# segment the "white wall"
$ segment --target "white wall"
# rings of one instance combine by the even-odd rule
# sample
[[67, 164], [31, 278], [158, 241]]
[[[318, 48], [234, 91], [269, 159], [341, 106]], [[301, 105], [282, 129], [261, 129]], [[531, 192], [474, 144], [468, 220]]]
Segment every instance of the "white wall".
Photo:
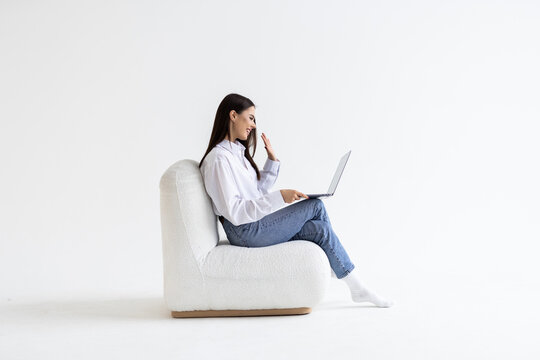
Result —
[[[276, 187], [316, 193], [327, 188], [340, 155], [353, 150], [335, 198], [324, 200], [335, 229], [366, 281], [394, 300], [417, 297], [434, 301], [443, 296], [489, 303], [504, 288], [509, 299], [538, 299], [537, 256], [539, 234], [539, 145], [540, 49], [538, 41], [540, 6], [534, 1], [388, 1], [366, 2], [279, 1], [265, 2], [239, 1], [83, 1], [16, 2], [0, 1], [0, 285], [1, 300], [34, 295], [141, 289], [159, 293], [162, 287], [161, 238], [159, 216], [159, 178], [168, 166], [180, 159], [200, 160], [206, 149], [217, 105], [231, 91], [250, 97], [257, 106], [258, 131], [267, 133], [283, 165]], [[260, 136], [255, 160], [262, 166], [266, 155]]]

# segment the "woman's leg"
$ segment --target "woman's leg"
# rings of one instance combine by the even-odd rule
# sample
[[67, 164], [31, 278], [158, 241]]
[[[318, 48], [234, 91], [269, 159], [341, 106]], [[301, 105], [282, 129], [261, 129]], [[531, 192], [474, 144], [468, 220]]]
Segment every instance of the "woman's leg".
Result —
[[356, 272], [352, 272], [355, 267], [332, 228], [324, 203], [319, 199], [307, 199], [293, 204], [268, 215], [256, 222], [235, 226], [225, 218], [223, 226], [231, 244], [246, 247], [263, 247], [294, 240], [308, 240], [316, 243], [325, 251], [333, 271], [337, 278], [344, 280], [350, 289], [353, 302], [371, 302], [378, 306], [387, 307], [392, 305], [392, 301], [387, 301], [365, 288], [357, 276]]
[[289, 240], [309, 240], [319, 245], [327, 255], [332, 269], [338, 279], [342, 279], [351, 272], [355, 267], [334, 231], [322, 200], [318, 199], [313, 199], [318, 201], [314, 203], [315, 210], [319, 215], [305, 222], [302, 228]]
[[352, 271], [355, 267], [332, 228], [323, 202], [319, 199], [306, 199], [283, 208], [262, 218], [256, 222], [235, 226], [225, 219], [224, 228], [231, 244], [248, 247], [263, 247], [293, 240], [308, 240], [316, 243], [325, 251], [331, 266], [337, 278], [342, 278]]

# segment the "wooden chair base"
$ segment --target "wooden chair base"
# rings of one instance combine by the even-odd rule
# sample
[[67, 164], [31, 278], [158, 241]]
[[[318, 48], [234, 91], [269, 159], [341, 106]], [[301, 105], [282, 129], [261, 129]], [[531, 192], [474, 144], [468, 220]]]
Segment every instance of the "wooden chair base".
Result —
[[309, 314], [313, 310], [309, 307], [301, 307], [297, 308], [266, 309], [238, 310], [206, 310], [184, 311], [171, 311], [172, 318], [183, 318], [206, 317], [227, 317], [250, 316], [260, 316], [283, 315], [300, 315]]

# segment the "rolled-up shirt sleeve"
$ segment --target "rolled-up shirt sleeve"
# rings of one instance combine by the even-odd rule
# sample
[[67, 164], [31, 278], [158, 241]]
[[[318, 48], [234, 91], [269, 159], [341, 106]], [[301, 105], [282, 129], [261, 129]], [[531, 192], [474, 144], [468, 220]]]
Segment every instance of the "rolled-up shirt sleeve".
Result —
[[273, 186], [276, 181], [279, 174], [280, 164], [279, 160], [274, 161], [269, 158], [267, 158], [262, 170], [260, 172], [261, 177], [257, 183], [257, 187], [265, 194], [269, 193], [270, 188]]
[[208, 167], [204, 173], [204, 184], [207, 192], [212, 199], [218, 211], [235, 226], [256, 221], [277, 210], [286, 204], [279, 190], [269, 192], [258, 198], [254, 199], [245, 199], [241, 196], [234, 178], [231, 167], [226, 160], [217, 160], [211, 164], [208, 164]]

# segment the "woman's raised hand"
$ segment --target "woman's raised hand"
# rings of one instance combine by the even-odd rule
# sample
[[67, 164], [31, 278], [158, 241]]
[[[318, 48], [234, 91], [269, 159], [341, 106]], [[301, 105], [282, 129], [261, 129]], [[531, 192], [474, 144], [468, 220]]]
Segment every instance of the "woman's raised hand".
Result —
[[271, 160], [276, 161], [277, 159], [273, 148], [268, 137], [267, 137], [265, 133], [262, 133], [261, 137], [265, 145], [265, 148], [267, 152], [267, 154], [270, 159]]
[[303, 193], [296, 190], [290, 189], [281, 189], [280, 191], [283, 198], [286, 203], [291, 203], [295, 201], [295, 200], [299, 200], [302, 197], [307, 198], [305, 199], [309, 198], [308, 196]]

